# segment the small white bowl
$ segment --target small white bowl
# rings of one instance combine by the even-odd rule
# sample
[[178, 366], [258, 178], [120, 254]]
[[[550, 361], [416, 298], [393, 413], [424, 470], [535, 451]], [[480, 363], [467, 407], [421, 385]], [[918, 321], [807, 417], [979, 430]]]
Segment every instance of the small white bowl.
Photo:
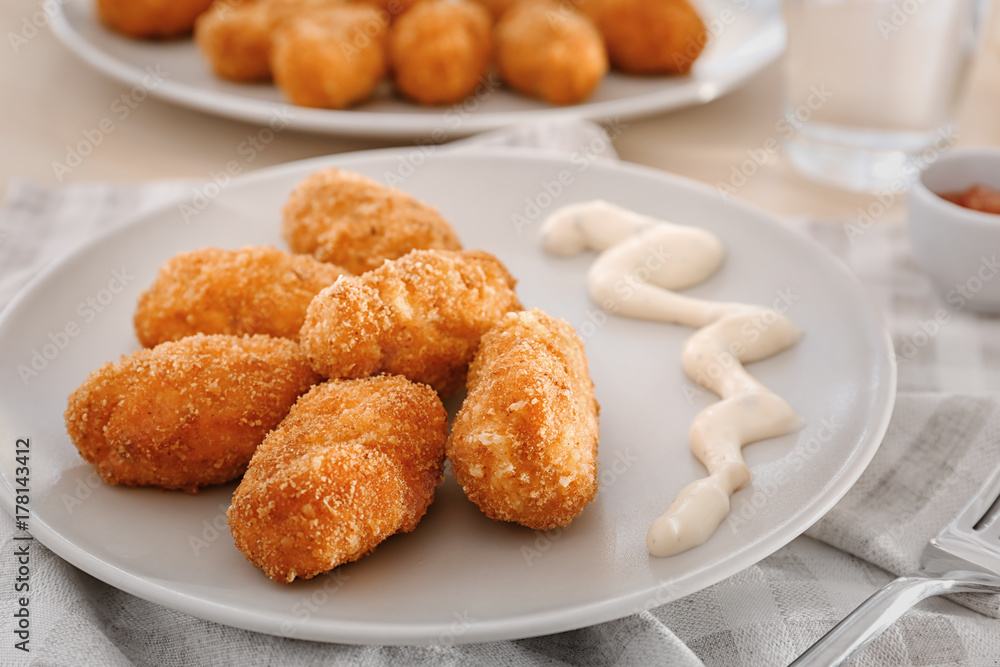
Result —
[[1000, 215], [972, 210], [945, 200], [936, 193], [961, 192], [978, 183], [1000, 190], [1000, 148], [952, 149], [923, 171], [911, 190], [908, 199], [908, 219], [910, 238], [917, 263], [930, 278], [942, 298], [955, 310], [966, 309], [983, 313], [1000, 313]]

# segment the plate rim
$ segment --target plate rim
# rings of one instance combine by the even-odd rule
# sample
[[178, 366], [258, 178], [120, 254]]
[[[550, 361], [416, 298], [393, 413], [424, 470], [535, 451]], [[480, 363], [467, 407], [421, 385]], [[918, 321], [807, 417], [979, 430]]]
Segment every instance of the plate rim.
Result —
[[[738, 68], [724, 76], [709, 80], [690, 79], [683, 88], [669, 88], [620, 99], [582, 103], [574, 106], [468, 114], [457, 128], [448, 128], [439, 114], [428, 114], [317, 109], [244, 97], [223, 91], [205, 90], [197, 86], [167, 79], [147, 91], [149, 95], [183, 107], [217, 116], [265, 126], [277, 116], [287, 120], [290, 129], [315, 133], [376, 139], [418, 139], [433, 135], [435, 141], [462, 137], [521, 123], [577, 118], [599, 122], [630, 120], [712, 101], [733, 90], [777, 59], [784, 50], [786, 41], [782, 14], [778, 3], [777, 9], [757, 8], [767, 21], [751, 38], [763, 42], [763, 46], [750, 58], [740, 59]], [[51, 29], [61, 43], [90, 67], [119, 82], [131, 86], [141, 85], [147, 74], [144, 70], [109, 55], [77, 31], [67, 16], [65, 6], [81, 0], [67, 0], [55, 4], [55, 9], [50, 18]], [[454, 107], [440, 107], [444, 113]]]
[[[840, 483], [830, 486], [810, 502], [811, 513], [800, 513], [739, 553], [739, 557], [720, 563], [679, 596], [664, 579], [659, 584], [668, 586], [668, 595], [657, 604], [663, 604], [714, 585], [763, 560], [799, 536], [823, 516], [851, 489], [873, 458], [889, 426], [897, 391], [897, 367], [891, 335], [883, 316], [856, 275], [841, 260], [815, 240], [771, 213], [735, 197], [722, 197], [715, 188], [689, 178], [637, 164], [601, 159], [590, 165], [663, 181], [721, 201], [823, 253], [859, 298], [858, 313], [864, 312], [868, 325], [880, 331], [881, 357], [887, 365], [885, 377], [880, 378], [879, 402], [884, 403], [875, 424], [869, 423], [863, 447], [841, 468]], [[440, 637], [449, 632], [450, 623], [396, 623], [384, 624], [338, 619], [334, 634], [322, 618], [299, 623], [293, 636], [274, 631], [280, 620], [259, 611], [229, 606], [186, 594], [124, 570], [93, 555], [62, 536], [32, 512], [31, 535], [38, 539], [33, 526], [42, 526], [40, 542], [60, 558], [104, 582], [136, 596], [208, 621], [267, 634], [332, 643], [396, 645], [428, 645], [430, 637]], [[469, 626], [454, 644], [526, 638], [577, 629], [621, 618], [637, 612], [655, 589], [648, 589], [554, 611], [544, 610]], [[34, 276], [0, 312], [0, 334], [9, 325], [8, 321], [64, 263], [178, 204], [175, 200], [138, 214], [107, 229], [62, 254]], [[328, 166], [393, 159], [412, 149], [388, 148], [315, 157], [271, 166], [234, 178], [232, 184], [246, 186], [306, 168]], [[428, 156], [430, 161], [474, 158], [518, 162], [525, 160], [563, 166], [570, 165], [568, 157], [521, 147], [465, 147], [461, 150]], [[14, 489], [1, 468], [0, 505], [13, 517]]]

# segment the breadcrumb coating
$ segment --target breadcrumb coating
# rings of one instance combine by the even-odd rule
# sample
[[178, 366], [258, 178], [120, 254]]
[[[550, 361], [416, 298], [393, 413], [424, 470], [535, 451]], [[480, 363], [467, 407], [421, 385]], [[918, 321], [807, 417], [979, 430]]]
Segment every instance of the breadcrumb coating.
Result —
[[420, 202], [405, 193], [382, 185], [358, 174], [330, 167], [314, 173], [298, 184], [285, 205], [282, 231], [284, 238], [293, 252], [313, 255], [318, 260], [336, 264], [357, 275], [376, 268], [387, 259], [396, 259], [415, 249], [461, 250], [462, 246], [451, 227], [434, 208]]
[[414, 5], [427, 0], [347, 0], [350, 2], [355, 2], [365, 4], [369, 4], [378, 8], [385, 13], [390, 22], [409, 11]]
[[592, 22], [566, 4], [555, 2], [530, 2], [526, 0], [516, 4], [505, 12], [496, 26], [497, 61], [501, 77], [512, 88], [525, 95], [539, 98], [552, 104], [571, 104], [580, 102], [589, 97], [598, 86], [608, 70], [608, 57], [600, 34]]
[[489, 68], [492, 56], [492, 19], [488, 9], [472, 0], [427, 0], [418, 4], [401, 16], [389, 29], [389, 44], [390, 65], [394, 73], [396, 87], [403, 95], [416, 102], [428, 105], [455, 104], [474, 92]]
[[80, 453], [110, 485], [146, 486], [195, 492], [199, 487], [227, 482], [241, 476], [264, 435], [281, 421], [299, 396], [319, 380], [296, 342], [261, 335], [244, 337], [197, 335], [136, 352], [99, 368], [69, 396], [65, 419], [68, 434]]
[[283, 22], [299, 13], [309, 10], [327, 8], [342, 3], [346, 0], [244, 0], [240, 2], [226, 0], [215, 3], [196, 20], [194, 28], [195, 42], [218, 77], [237, 82], [265, 81], [271, 79], [270, 53], [274, 32]]
[[505, 313], [522, 308], [514, 290], [516, 282], [500, 261], [485, 251], [451, 251], [417, 250], [358, 277], [342, 277], [318, 294], [309, 307], [300, 338], [316, 372], [332, 378], [358, 378], [383, 372], [402, 375], [414, 381], [428, 384], [445, 397], [460, 388], [483, 333], [501, 319]]
[[180, 36], [190, 32], [198, 16], [209, 8], [213, 0], [96, 0], [97, 14], [103, 24], [119, 33], [134, 38], [168, 38]]
[[478, 2], [489, 10], [494, 20], [495, 21], [501, 18], [509, 8], [518, 3], [518, 0], [475, 0]]
[[611, 64], [624, 72], [639, 74], [683, 74], [688, 73], [708, 41], [708, 31], [696, 8], [687, 0], [575, 0], [576, 6], [596, 24], [604, 38]]
[[317, 108], [345, 109], [368, 98], [387, 72], [386, 38], [389, 18], [385, 11], [364, 3], [347, 3], [296, 15], [283, 22], [273, 33], [270, 63], [275, 83], [293, 104]]
[[142, 346], [149, 347], [197, 333], [241, 335], [258, 333], [297, 340], [309, 304], [315, 295], [347, 271], [305, 255], [295, 255], [267, 246], [248, 246], [238, 250], [205, 248], [176, 255], [161, 267], [152, 285], [140, 295], [134, 321], [137, 336]]
[[365, 555], [393, 533], [412, 531], [426, 512], [443, 477], [444, 443], [447, 433], [447, 414], [436, 393], [427, 386], [413, 383], [399, 376], [380, 376], [358, 380], [333, 380], [317, 386], [298, 400], [286, 419], [262, 442], [233, 498], [228, 517], [235, 543], [248, 559], [274, 581], [283, 582], [309, 578]]
[[597, 490], [598, 408], [582, 342], [568, 323], [534, 309], [506, 315], [502, 322], [485, 334], [468, 376], [468, 395], [453, 422], [446, 448], [452, 472], [470, 500], [492, 519], [515, 522], [539, 530], [568, 525], [594, 499]]

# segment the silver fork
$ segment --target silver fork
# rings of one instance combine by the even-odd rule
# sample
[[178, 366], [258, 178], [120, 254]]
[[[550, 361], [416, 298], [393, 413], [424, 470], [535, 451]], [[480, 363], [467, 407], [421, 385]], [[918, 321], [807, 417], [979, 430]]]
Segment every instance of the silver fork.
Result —
[[822, 666], [827, 667], [844, 663], [858, 650], [887, 628], [915, 604], [928, 597], [961, 592], [1000, 592], [1000, 468], [998, 468], [966, 508], [929, 542], [921, 556], [921, 568], [915, 572], [898, 578], [875, 593], [792, 663], [790, 667]]

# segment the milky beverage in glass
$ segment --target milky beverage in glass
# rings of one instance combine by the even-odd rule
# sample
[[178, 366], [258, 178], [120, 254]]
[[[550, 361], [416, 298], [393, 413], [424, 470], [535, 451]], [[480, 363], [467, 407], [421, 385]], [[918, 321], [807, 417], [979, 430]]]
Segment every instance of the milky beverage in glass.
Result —
[[785, 0], [788, 39], [785, 100], [786, 154], [796, 167], [815, 179], [854, 190], [879, 191], [888, 188], [905, 188], [915, 178], [921, 167], [954, 142], [954, 116], [976, 41], [981, 5], [979, 0]]

